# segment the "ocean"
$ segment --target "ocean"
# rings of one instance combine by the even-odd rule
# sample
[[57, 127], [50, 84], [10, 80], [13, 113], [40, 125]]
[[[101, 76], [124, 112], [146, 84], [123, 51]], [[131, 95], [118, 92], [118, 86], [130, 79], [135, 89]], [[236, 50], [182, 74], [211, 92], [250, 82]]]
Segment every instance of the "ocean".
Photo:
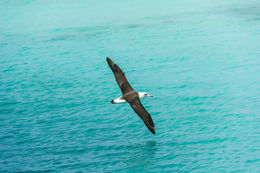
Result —
[[[62, 0], [16, 0], [12, 1], [2, 0], [0, 4], [0, 172], [222, 172], [260, 172], [260, 18], [260, 0], [227, 0], [212, 1], [200, 0], [196, 1], [190, 0], [177, 1], [169, 0], [156, 1], [130, 0], [123, 1], [109, 0], [78, 0], [74, 1]], [[111, 100], [120, 96], [121, 92], [106, 61], [107, 56], [121, 67], [130, 83], [135, 90], [149, 93], [155, 97], [141, 99], [142, 103], [151, 116], [155, 124], [156, 134], [152, 134], [128, 104], [109, 104]]]

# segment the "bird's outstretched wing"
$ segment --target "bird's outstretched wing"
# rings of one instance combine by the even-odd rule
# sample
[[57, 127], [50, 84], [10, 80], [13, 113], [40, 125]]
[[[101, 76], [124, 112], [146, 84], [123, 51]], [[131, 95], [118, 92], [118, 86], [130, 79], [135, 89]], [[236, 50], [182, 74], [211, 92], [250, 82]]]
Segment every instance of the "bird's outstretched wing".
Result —
[[107, 57], [107, 61], [110, 67], [114, 74], [116, 80], [121, 90], [123, 95], [128, 92], [133, 91], [133, 89], [126, 78], [124, 73], [120, 68], [119, 66], [114, 63], [111, 59]]
[[155, 134], [155, 129], [153, 121], [150, 115], [145, 109], [141, 103], [139, 98], [135, 98], [134, 100], [129, 103], [134, 110], [143, 121], [149, 130], [154, 134]]

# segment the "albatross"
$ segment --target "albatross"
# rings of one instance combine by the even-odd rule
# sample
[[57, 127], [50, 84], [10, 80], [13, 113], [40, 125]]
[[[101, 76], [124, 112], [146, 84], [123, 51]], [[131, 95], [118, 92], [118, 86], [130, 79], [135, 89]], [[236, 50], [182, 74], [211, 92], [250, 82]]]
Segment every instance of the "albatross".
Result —
[[153, 121], [150, 115], [145, 109], [141, 103], [140, 100], [140, 98], [147, 97], [153, 97], [153, 96], [145, 92], [136, 92], [131, 86], [126, 78], [124, 73], [120, 68], [120, 67], [113, 62], [108, 56], [106, 59], [108, 63], [109, 66], [113, 72], [118, 85], [122, 92], [122, 96], [121, 96], [118, 98], [112, 100], [111, 102], [112, 104], [128, 102], [133, 109], [136, 113], [143, 121], [144, 123], [150, 131], [154, 134], [155, 134], [155, 129]]

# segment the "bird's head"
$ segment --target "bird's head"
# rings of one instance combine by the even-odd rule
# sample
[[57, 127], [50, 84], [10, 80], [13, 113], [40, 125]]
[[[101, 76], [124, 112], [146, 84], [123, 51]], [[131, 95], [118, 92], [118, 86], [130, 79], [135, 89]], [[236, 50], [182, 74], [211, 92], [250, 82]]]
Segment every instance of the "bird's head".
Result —
[[153, 97], [153, 96], [145, 92], [138, 92], [139, 98], [148, 97]]

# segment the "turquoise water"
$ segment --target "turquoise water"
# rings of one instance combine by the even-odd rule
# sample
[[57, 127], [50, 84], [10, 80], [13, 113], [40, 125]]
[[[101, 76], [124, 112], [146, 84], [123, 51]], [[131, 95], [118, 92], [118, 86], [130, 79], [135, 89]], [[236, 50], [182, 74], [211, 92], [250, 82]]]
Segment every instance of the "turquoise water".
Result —
[[[12, 1], [2, 0], [0, 4], [0, 154], [0, 172], [42, 171], [73, 172], [77, 171], [90, 172], [250, 172], [260, 172], [260, 77], [260, 2], [256, 0], [241, 1], [229, 0], [209, 1], [203, 0], [193, 1], [189, 0], [179, 1], [166, 0], [158, 1], [143, 1], [139, 0], [119, 1], [106, 0], [90, 1], [79, 0], [75, 1], [27, 0]], [[154, 120], [156, 131], [156, 136], [150, 132], [128, 104], [114, 105], [108, 103], [113, 99], [119, 97], [121, 93], [105, 60], [107, 55], [124, 70], [129, 81], [137, 91], [146, 91], [155, 98], [146, 98], [141, 101]]]

